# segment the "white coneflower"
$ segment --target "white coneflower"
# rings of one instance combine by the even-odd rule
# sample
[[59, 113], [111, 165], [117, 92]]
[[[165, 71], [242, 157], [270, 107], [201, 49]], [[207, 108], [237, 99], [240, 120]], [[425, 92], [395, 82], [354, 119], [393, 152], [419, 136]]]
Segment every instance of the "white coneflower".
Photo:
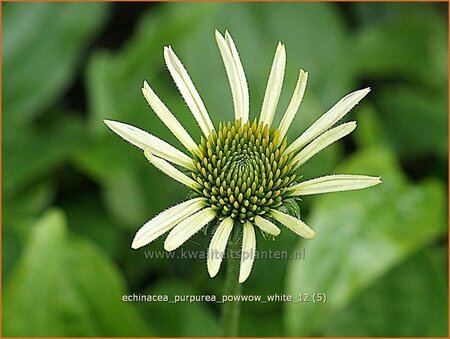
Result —
[[[298, 80], [292, 98], [278, 127], [271, 126], [279, 99], [284, 76], [286, 58], [285, 45], [278, 43], [269, 77], [259, 118], [250, 119], [248, 85], [235, 44], [227, 31], [224, 37], [216, 30], [216, 38], [230, 84], [236, 120], [221, 123], [215, 128], [201, 98], [184, 67], [170, 46], [164, 48], [164, 59], [172, 77], [203, 133], [199, 144], [194, 140], [145, 81], [141, 91], [152, 109], [187, 150], [188, 155], [153, 135], [127, 124], [105, 120], [106, 125], [124, 139], [143, 150], [146, 157], [157, 168], [193, 191], [193, 198], [165, 210], [149, 221], [138, 230], [131, 247], [137, 250], [170, 230], [163, 247], [168, 251], [174, 250], [209, 223], [216, 219], [218, 225], [211, 240], [209, 253], [223, 253], [233, 231], [242, 234], [242, 252], [239, 282], [245, 281], [250, 273], [256, 248], [255, 226], [275, 237], [281, 232], [276, 223], [282, 224], [304, 238], [311, 239], [316, 235], [304, 222], [281, 211], [280, 207], [289, 199], [305, 195], [361, 189], [382, 183], [380, 178], [360, 175], [331, 175], [301, 182], [298, 173], [300, 166], [324, 148], [352, 132], [356, 127], [356, 122], [348, 122], [332, 128], [334, 124], [353, 108], [371, 89], [367, 88], [350, 93], [338, 102], [289, 145], [286, 138], [286, 133], [301, 103], [305, 90], [308, 73], [300, 69]], [[207, 262], [208, 272], [212, 278], [218, 273], [222, 259], [222, 255], [210, 255]]]

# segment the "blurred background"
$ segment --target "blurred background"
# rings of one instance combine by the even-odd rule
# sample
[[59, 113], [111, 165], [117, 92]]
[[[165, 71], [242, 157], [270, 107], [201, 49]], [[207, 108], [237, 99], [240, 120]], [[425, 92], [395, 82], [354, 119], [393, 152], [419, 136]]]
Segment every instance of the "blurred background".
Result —
[[[219, 336], [219, 303], [178, 303], [122, 302], [123, 294], [222, 294], [224, 268], [214, 280], [208, 277], [205, 259], [145, 259], [146, 250], [163, 251], [163, 237], [140, 250], [131, 250], [130, 245], [136, 229], [163, 209], [186, 198], [187, 190], [150, 166], [140, 152], [109, 131], [102, 122], [103, 117], [131, 123], [179, 146], [177, 141], [146, 104], [140, 90], [144, 78], [196, 139], [201, 134], [165, 68], [162, 55], [163, 46], [171, 44], [191, 75], [215, 123], [233, 118], [231, 96], [224, 68], [214, 38], [214, 29], [230, 31], [238, 47], [250, 87], [251, 117], [258, 115], [277, 41], [282, 41], [287, 47], [287, 66], [284, 87], [276, 119], [280, 120], [294, 88], [299, 67], [309, 71], [309, 81], [305, 98], [288, 136], [291, 141], [345, 94], [370, 85], [372, 92], [347, 117], [359, 123], [355, 133], [322, 152], [304, 166], [303, 176], [309, 178], [332, 173], [379, 174], [385, 183], [374, 188], [360, 191], [307, 197], [301, 203], [302, 218], [318, 233], [314, 241], [304, 241], [285, 229], [275, 242], [257, 236], [258, 249], [305, 253], [305, 260], [257, 259], [242, 293], [252, 295], [326, 293], [327, 303], [243, 303], [240, 336], [447, 336], [448, 284], [447, 198], [448, 176], [448, 88], [447, 3], [7, 3], [2, 5], [2, 284], [3, 336]], [[183, 250], [206, 250], [212, 235], [199, 233], [183, 246]]]

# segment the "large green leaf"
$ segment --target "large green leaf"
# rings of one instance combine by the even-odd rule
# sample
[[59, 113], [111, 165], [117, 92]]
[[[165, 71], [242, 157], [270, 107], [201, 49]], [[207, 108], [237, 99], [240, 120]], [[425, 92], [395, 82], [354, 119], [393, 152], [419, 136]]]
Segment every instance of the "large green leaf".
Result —
[[286, 305], [286, 324], [290, 335], [301, 336], [321, 335], [321, 327], [327, 315], [342, 308], [385, 273], [446, 231], [445, 212], [445, 193], [443, 185], [436, 181], [426, 181], [416, 185], [410, 184], [404, 177], [391, 153], [381, 149], [372, 148], [356, 155], [337, 170], [341, 173], [362, 173], [382, 176], [383, 183], [376, 187], [361, 191], [331, 194], [321, 197], [314, 197], [317, 201], [307, 222], [318, 233], [315, 240], [299, 243], [299, 248], [305, 248], [308, 259], [303, 261], [292, 261], [288, 269], [287, 293], [297, 296], [301, 293], [324, 293], [328, 296], [326, 304], [304, 303], [294, 303]]
[[4, 72], [2, 72], [3, 98], [3, 114], [4, 122], [13, 123], [27, 123], [50, 106], [67, 87], [75, 74], [77, 63], [94, 35], [104, 23], [107, 5], [102, 3], [10, 3], [3, 7], [2, 19], [2, 49], [3, 53], [2, 64]]
[[122, 296], [125, 292], [125, 284], [117, 269], [97, 246], [83, 239], [72, 237], [68, 234], [64, 215], [59, 211], [50, 209], [34, 226], [26, 248], [4, 288], [3, 299], [3, 335], [8, 336], [57, 336], [62, 337], [75, 336], [147, 336], [151, 334], [139, 316], [129, 304], [122, 302]]
[[447, 337], [448, 309], [446, 275], [434, 264], [433, 260], [437, 253], [428, 250], [422, 251], [408, 259], [405, 263], [394, 269], [368, 289], [354, 299], [344, 310], [331, 315], [323, 324], [322, 329], [325, 336], [380, 337]]

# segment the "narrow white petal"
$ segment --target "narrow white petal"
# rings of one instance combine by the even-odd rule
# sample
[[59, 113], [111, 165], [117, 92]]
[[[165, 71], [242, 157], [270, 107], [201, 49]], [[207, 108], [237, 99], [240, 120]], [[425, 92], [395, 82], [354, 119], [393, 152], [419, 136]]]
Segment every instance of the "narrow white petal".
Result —
[[166, 64], [173, 79], [185, 101], [198, 123], [205, 136], [208, 137], [210, 133], [214, 128], [208, 113], [201, 98], [187, 72], [181, 62], [175, 54], [170, 46], [164, 48], [164, 56]]
[[233, 56], [226, 41], [218, 31], [216, 30], [215, 34], [217, 43], [219, 48], [229, 81], [233, 99], [234, 110], [235, 114], [235, 120], [242, 119], [242, 113], [243, 109], [241, 85], [239, 79], [236, 68], [234, 63]]
[[242, 115], [243, 123], [247, 122], [249, 118], [249, 93], [248, 86], [245, 74], [237, 49], [233, 40], [230, 34], [226, 30], [225, 34], [225, 38], [232, 53], [234, 62], [236, 66], [240, 84], [241, 84], [242, 98]]
[[328, 129], [344, 116], [346, 114], [370, 92], [370, 87], [350, 93], [343, 98], [324, 114], [303, 133], [286, 149], [285, 153], [295, 152]]
[[286, 53], [284, 45], [280, 42], [277, 47], [266, 89], [262, 108], [260, 116], [260, 122], [264, 122], [270, 126], [274, 116], [277, 106], [282, 87], [285, 69], [286, 57]]
[[177, 224], [189, 216], [203, 208], [204, 208], [206, 199], [202, 198], [195, 198], [176, 205], [160, 213], [141, 227], [136, 234], [131, 246], [133, 249], [137, 249], [148, 244], [163, 234], [171, 229]]
[[143, 150], [148, 149], [155, 155], [190, 170], [195, 170], [195, 167], [191, 158], [171, 145], [155, 136], [134, 126], [119, 122], [107, 120], [103, 122], [113, 131], [127, 141]]
[[146, 157], [149, 161], [151, 163], [160, 170], [175, 180], [192, 189], [199, 189], [199, 184], [190, 178], [163, 159], [156, 156], [150, 152], [147, 148], [144, 152]]
[[301, 183], [294, 185], [289, 188], [290, 194], [293, 196], [318, 194], [362, 189], [382, 183], [380, 177], [375, 177], [360, 175], [330, 175], [305, 181]]
[[277, 236], [279, 235], [281, 231], [280, 230], [277, 226], [268, 220], [259, 216], [256, 216], [255, 219], [255, 224], [262, 230], [267, 233], [272, 235]]
[[217, 43], [225, 66], [227, 75], [229, 80], [232, 93], [236, 120], [242, 119], [243, 123], [247, 122], [249, 115], [249, 100], [248, 85], [240, 58], [237, 49], [231, 36], [226, 30], [225, 34], [225, 38], [216, 30], [215, 34]]
[[298, 79], [293, 95], [286, 111], [279, 126], [279, 139], [281, 143], [286, 134], [299, 108], [303, 98], [305, 92], [307, 81], [308, 76], [308, 72], [300, 70]]
[[226, 246], [232, 230], [234, 222], [232, 218], [228, 217], [221, 222], [215, 232], [210, 244], [207, 262], [207, 266], [209, 274], [211, 278], [217, 275], [218, 271], [219, 271], [222, 260], [225, 253]]
[[304, 222], [296, 218], [282, 212], [275, 210], [271, 211], [273, 217], [278, 221], [283, 224], [295, 233], [307, 239], [313, 239], [315, 236], [315, 232], [308, 227]]
[[164, 246], [165, 250], [170, 251], [174, 250], [180, 246], [185, 242], [192, 236], [212, 220], [216, 217], [216, 213], [213, 209], [208, 207], [203, 209], [181, 221], [177, 226], [173, 228], [167, 237], [165, 241]]
[[168, 128], [181, 143], [192, 153], [193, 153], [197, 150], [198, 146], [192, 138], [180, 123], [165, 105], [154, 92], [146, 81], [144, 81], [142, 92], [145, 98], [150, 106], [160, 119]]
[[244, 223], [243, 230], [243, 239], [241, 255], [241, 260], [239, 276], [239, 283], [243, 283], [247, 279], [250, 274], [253, 264], [255, 255], [256, 247], [256, 237], [253, 225], [248, 221]]
[[352, 132], [356, 127], [356, 122], [351, 122], [345, 123], [329, 130], [321, 135], [315, 139], [298, 153], [293, 159], [293, 163], [297, 162], [296, 167], [300, 166], [322, 150], [331, 144], [342, 138]]

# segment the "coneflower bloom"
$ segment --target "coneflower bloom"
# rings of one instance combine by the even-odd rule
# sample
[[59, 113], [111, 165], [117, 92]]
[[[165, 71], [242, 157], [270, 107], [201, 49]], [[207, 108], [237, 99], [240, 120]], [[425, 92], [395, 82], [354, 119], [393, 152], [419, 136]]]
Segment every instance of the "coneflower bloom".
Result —
[[[279, 99], [284, 77], [286, 58], [285, 46], [280, 42], [277, 46], [259, 118], [250, 118], [248, 85], [235, 44], [227, 31], [223, 37], [217, 30], [215, 36], [223, 60], [230, 85], [234, 108], [235, 120], [214, 125], [201, 98], [183, 65], [170, 46], [164, 48], [165, 63], [176, 85], [202, 131], [200, 143], [195, 141], [145, 81], [142, 90], [143, 94], [151, 108], [185, 148], [187, 152], [183, 152], [155, 136], [128, 124], [105, 120], [106, 125], [124, 139], [141, 149], [150, 163], [169, 176], [192, 190], [192, 198], [162, 212], [146, 223], [138, 230], [131, 247], [136, 249], [148, 244], [170, 230], [163, 247], [168, 251], [175, 250], [206, 225], [214, 221], [216, 226], [209, 248], [209, 253], [224, 253], [232, 231], [242, 234], [242, 250], [239, 282], [244, 282], [250, 274], [256, 247], [255, 226], [265, 234], [276, 236], [281, 232], [277, 225], [282, 224], [298, 235], [307, 239], [313, 239], [316, 233], [302, 221], [282, 211], [285, 203], [290, 199], [307, 195], [360, 189], [380, 184], [380, 178], [361, 175], [331, 175], [303, 181], [299, 173], [300, 167], [321, 150], [352, 132], [356, 127], [355, 121], [332, 127], [369, 92], [367, 88], [350, 93], [334, 105], [293, 142], [288, 143], [286, 133], [300, 106], [305, 90], [308, 73], [300, 69], [296, 87], [279, 126], [272, 126], [273, 119]], [[212, 278], [218, 273], [223, 255], [209, 255], [207, 262], [208, 273]]]

